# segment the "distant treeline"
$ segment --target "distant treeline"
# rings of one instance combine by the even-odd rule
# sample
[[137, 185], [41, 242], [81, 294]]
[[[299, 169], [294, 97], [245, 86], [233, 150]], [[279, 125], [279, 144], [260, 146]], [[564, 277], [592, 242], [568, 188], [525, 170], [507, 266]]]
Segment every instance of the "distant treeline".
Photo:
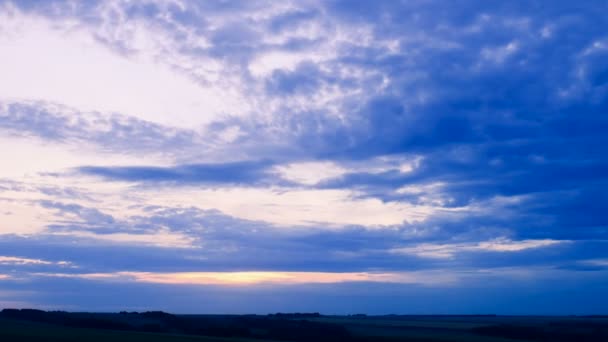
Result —
[[0, 314], [4, 318], [30, 321], [74, 327], [101, 329], [120, 330], [134, 330], [132, 326], [126, 323], [115, 320], [102, 318], [98, 317], [94, 314], [77, 313], [71, 313], [60, 311], [55, 311], [49, 312], [33, 309], [4, 309]]
[[322, 316], [320, 313], [316, 312], [317, 313], [277, 313], [268, 315], [269, 317], [284, 318], [295, 319], [302, 318], [300, 319], [309, 318], [318, 318]]
[[[32, 321], [69, 327], [194, 335], [217, 337], [240, 338], [302, 342], [306, 341], [331, 342], [411, 341], [409, 338], [389, 337], [398, 330], [431, 333], [438, 330], [444, 334], [448, 331], [461, 334], [497, 337], [518, 341], [559, 342], [593, 342], [608, 341], [608, 320], [603, 316], [584, 316], [535, 319], [528, 319], [524, 316], [517, 319], [493, 315], [400, 315], [370, 316], [359, 314], [344, 316], [324, 316], [318, 313], [278, 313], [266, 315], [175, 315], [160, 311], [108, 313], [74, 313], [59, 311], [46, 311], [31, 309], [5, 309], [0, 312], [0, 319]], [[447, 321], [444, 317], [448, 317], [447, 322], [471, 321], [481, 325], [475, 328], [450, 330], [451, 328], [439, 325], [435, 328], [411, 326], [412, 322], [421, 321], [437, 318], [437, 322]], [[368, 321], [352, 330], [352, 325], [363, 320]], [[394, 324], [400, 320], [409, 324], [401, 326]], [[391, 322], [387, 325], [382, 325], [383, 320]], [[334, 321], [334, 317], [343, 318]], [[381, 328], [374, 331], [374, 326]], [[452, 321], [448, 318], [457, 318]]]
[[30, 309], [4, 309], [0, 314], [0, 318], [40, 322], [71, 327], [133, 331], [186, 334], [219, 337], [230, 337], [253, 338], [290, 341], [336, 341], [341, 342], [362, 341], [351, 336], [345, 328], [339, 325], [309, 321], [304, 318], [320, 317], [319, 313], [299, 313], [289, 314], [279, 313], [266, 316], [248, 315], [243, 316], [221, 315], [174, 315], [160, 311], [138, 312], [128, 312], [124, 311], [117, 314], [91, 313], [71, 313], [59, 311], [46, 311]]

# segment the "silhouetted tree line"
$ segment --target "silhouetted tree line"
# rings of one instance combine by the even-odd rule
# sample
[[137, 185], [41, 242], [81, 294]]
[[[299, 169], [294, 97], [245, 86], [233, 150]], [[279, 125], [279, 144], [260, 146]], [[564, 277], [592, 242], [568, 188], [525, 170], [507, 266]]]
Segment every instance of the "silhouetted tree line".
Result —
[[25, 320], [74, 327], [128, 331], [139, 331], [165, 333], [176, 333], [220, 337], [234, 337], [297, 341], [341, 342], [358, 341], [351, 336], [345, 328], [339, 325], [309, 321], [306, 318], [314, 318], [322, 316], [317, 313], [276, 314], [265, 316], [251, 315], [247, 316], [193, 315], [174, 315], [160, 311], [152, 311], [139, 313], [123, 311], [117, 314], [71, 313], [58, 311], [48, 312], [30, 309], [5, 309], [0, 313], [0, 317], [18, 320]]
[[96, 317], [92, 314], [73, 314], [61, 311], [46, 312], [41, 310], [29, 309], [4, 309], [1, 313], [2, 317], [19, 320], [23, 320], [74, 327], [99, 329], [118, 330], [135, 330], [129, 324], [114, 320]]
[[[315, 318], [322, 317], [319, 313], [278, 313], [265, 316], [259, 315], [174, 315], [160, 311], [136, 312], [123, 311], [118, 314], [90, 313], [72, 313], [60, 311], [46, 311], [31, 309], [6, 309], [0, 312], [0, 318], [7, 319], [33, 321], [70, 327], [162, 333], [173, 333], [219, 337], [229, 337], [301, 342], [307, 341], [328, 342], [365, 342], [378, 341], [380, 337], [374, 336], [352, 336], [344, 325], [316, 321]], [[532, 322], [528, 324], [502, 324], [472, 328], [471, 332], [479, 335], [505, 338], [516, 340], [547, 342], [564, 342], [568, 341], [591, 342], [608, 341], [608, 321], [601, 319], [579, 319], [573, 318], [548, 322]], [[362, 319], [404, 318], [413, 316], [392, 315], [384, 316], [368, 316], [358, 314], [347, 316]]]
[[302, 318], [300, 319], [309, 318], [317, 318], [321, 317], [321, 314], [317, 312], [313, 313], [277, 313], [268, 315], [269, 317], [282, 318], [295, 319]]

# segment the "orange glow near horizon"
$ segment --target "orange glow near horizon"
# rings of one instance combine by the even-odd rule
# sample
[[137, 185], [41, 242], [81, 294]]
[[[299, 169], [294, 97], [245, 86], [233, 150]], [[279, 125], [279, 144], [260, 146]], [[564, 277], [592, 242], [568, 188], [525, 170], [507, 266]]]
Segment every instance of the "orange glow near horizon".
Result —
[[435, 272], [396, 272], [392, 273], [388, 272], [381, 273], [367, 272], [286, 272], [262, 271], [246, 271], [244, 272], [186, 272], [164, 273], [142, 272], [95, 273], [87, 274], [45, 273], [37, 273], [36, 276], [70, 277], [95, 280], [118, 281], [131, 281], [149, 283], [179, 285], [212, 285], [241, 286], [266, 284], [277, 285], [313, 284], [326, 284], [350, 282], [372, 282], [414, 284], [423, 284], [428, 285], [453, 283], [456, 279], [453, 275]]
[[397, 276], [390, 274], [347, 273], [305, 272], [194, 272], [172, 273], [159, 273], [129, 272], [122, 274], [134, 276], [135, 281], [168, 284], [197, 284], [220, 285], [249, 285], [266, 283], [275, 284], [329, 283], [371, 281], [397, 281]]

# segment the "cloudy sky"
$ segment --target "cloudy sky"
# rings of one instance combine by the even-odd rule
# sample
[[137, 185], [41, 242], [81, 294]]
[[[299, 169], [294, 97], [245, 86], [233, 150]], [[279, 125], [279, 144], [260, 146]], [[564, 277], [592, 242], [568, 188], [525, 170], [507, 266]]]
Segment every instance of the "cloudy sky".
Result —
[[134, 1], [0, 1], [0, 307], [103, 311], [160, 309], [175, 312], [226, 313], [263, 313], [281, 311], [320, 311], [326, 313], [435, 313], [598, 314], [608, 306], [608, 103], [608, 3], [604, 1], [311, 1], [202, 1], [158, 0]]

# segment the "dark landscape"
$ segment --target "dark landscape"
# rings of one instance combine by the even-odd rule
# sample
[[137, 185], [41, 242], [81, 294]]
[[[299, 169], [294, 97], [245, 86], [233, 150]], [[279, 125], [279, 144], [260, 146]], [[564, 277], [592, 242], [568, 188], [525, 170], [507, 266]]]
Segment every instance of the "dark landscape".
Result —
[[313, 313], [282, 313], [266, 315], [174, 315], [160, 311], [107, 313], [77, 313], [58, 311], [45, 311], [30, 309], [4, 309], [0, 314], [0, 341], [217, 341], [434, 341], [608, 341], [608, 316], [550, 316], [444, 315], [386, 315], [378, 316], [356, 315], [338, 316]]

